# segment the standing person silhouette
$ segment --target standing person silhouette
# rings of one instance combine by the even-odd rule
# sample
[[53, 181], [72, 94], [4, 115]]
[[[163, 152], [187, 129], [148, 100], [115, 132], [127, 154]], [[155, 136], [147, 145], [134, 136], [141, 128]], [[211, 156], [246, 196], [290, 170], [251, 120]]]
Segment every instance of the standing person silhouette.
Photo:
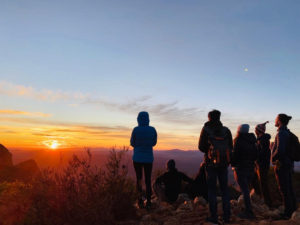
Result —
[[258, 124], [255, 128], [255, 133], [257, 137], [257, 142], [256, 142], [258, 150], [258, 158], [256, 162], [255, 178], [254, 178], [253, 182], [253, 186], [255, 190], [255, 192], [264, 198], [264, 202], [270, 207], [272, 207], [272, 202], [269, 189], [269, 179], [270, 159], [271, 155], [270, 144], [271, 135], [265, 132], [266, 130], [266, 125], [268, 121], [267, 122], [260, 124]]
[[136, 175], [136, 187], [139, 194], [138, 203], [139, 207], [142, 208], [144, 207], [144, 202], [142, 198], [142, 186], [143, 168], [144, 170], [146, 190], [146, 200], [147, 198], [146, 206], [147, 210], [151, 208], [151, 197], [152, 193], [151, 184], [151, 178], [153, 159], [154, 161], [153, 152], [153, 146], [155, 146], [157, 142], [157, 135], [156, 131], [154, 127], [149, 126], [149, 113], [144, 111], [139, 113], [137, 118], [138, 126], [133, 129], [131, 137], [130, 143], [133, 148], [133, 163]]
[[228, 167], [230, 163], [231, 159], [230, 159], [233, 146], [232, 136], [231, 132], [227, 127], [223, 126], [220, 120], [221, 112], [217, 110], [214, 110], [208, 113], [208, 120], [202, 129], [199, 140], [199, 144], [198, 146], [199, 150], [205, 154], [204, 156], [206, 172], [208, 191], [208, 199], [210, 211], [211, 216], [207, 218], [207, 222], [218, 223], [217, 206], [217, 179], [218, 179], [222, 195], [223, 209], [223, 219], [225, 223], [230, 223], [230, 203], [228, 187]]
[[246, 124], [241, 124], [238, 128], [237, 136], [235, 137], [234, 142], [232, 158], [231, 164], [234, 169], [235, 178], [241, 189], [244, 199], [245, 210], [238, 216], [244, 219], [254, 219], [255, 217], [252, 208], [250, 197], [250, 187], [249, 189], [250, 184], [253, 179], [254, 175], [255, 162], [258, 157], [258, 151], [256, 143], [256, 138], [254, 134], [249, 132], [250, 125]]
[[295, 195], [292, 182], [292, 175], [294, 167], [294, 162], [289, 156], [289, 152], [290, 132], [287, 127], [288, 124], [292, 117], [285, 114], [279, 114], [275, 121], [275, 126], [278, 127], [278, 130], [272, 150], [272, 164], [275, 165], [274, 169], [278, 185], [283, 199], [284, 207], [284, 213], [281, 215], [282, 219], [288, 220], [296, 209], [297, 208]]

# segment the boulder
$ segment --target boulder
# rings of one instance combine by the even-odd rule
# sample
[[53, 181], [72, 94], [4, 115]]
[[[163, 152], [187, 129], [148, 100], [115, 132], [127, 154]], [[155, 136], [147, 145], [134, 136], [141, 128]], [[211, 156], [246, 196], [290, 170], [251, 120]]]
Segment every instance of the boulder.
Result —
[[183, 214], [187, 212], [193, 211], [193, 205], [192, 201], [185, 201], [183, 204], [179, 205], [179, 206], [176, 211], [177, 214]]
[[231, 207], [237, 207], [238, 203], [238, 201], [236, 200], [232, 200], [230, 201]]
[[252, 189], [252, 191], [250, 193], [250, 198], [252, 203], [255, 204], [264, 204], [264, 199], [256, 193], [254, 189]]
[[268, 206], [264, 204], [259, 204], [252, 202], [252, 206], [254, 211], [257, 213], [262, 214], [266, 214], [269, 210]]
[[197, 206], [202, 205], [203, 206], [207, 205], [207, 201], [202, 197], [196, 197], [194, 200], [194, 205]]
[[25, 181], [29, 181], [40, 172], [39, 168], [37, 164], [34, 160], [31, 159], [20, 163], [15, 166], [15, 179]]
[[292, 220], [299, 223], [300, 225], [300, 212], [298, 211], [297, 211], [293, 213], [291, 219]]
[[33, 160], [28, 160], [20, 163], [14, 166], [12, 160], [12, 155], [7, 148], [0, 144], [0, 182], [4, 182], [5, 181], [9, 182], [13, 181], [18, 180], [25, 182], [29, 181], [40, 172], [36, 162]]
[[274, 209], [276, 210], [270, 210], [264, 214], [262, 214], [266, 217], [268, 217], [272, 219], [279, 219], [280, 217], [281, 212], [280, 211], [279, 209]]
[[2, 169], [7, 167], [11, 167], [13, 166], [12, 155], [6, 147], [4, 147], [1, 143], [0, 146], [0, 170], [2, 170]]
[[239, 209], [240, 208], [244, 208], [244, 199], [243, 195], [240, 195], [240, 196], [237, 201]]
[[167, 219], [163, 224], [164, 225], [180, 225], [180, 224], [179, 220], [175, 217], [171, 217]]
[[188, 195], [189, 194], [184, 193], [180, 193], [182, 194], [179, 194], [177, 200], [176, 199], [176, 204], [181, 204], [185, 202], [186, 201], [190, 201], [191, 200]]

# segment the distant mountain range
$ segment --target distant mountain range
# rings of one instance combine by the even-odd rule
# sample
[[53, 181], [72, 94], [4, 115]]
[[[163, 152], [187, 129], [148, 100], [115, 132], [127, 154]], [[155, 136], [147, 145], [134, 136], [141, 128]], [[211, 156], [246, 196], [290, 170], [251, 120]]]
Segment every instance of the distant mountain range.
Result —
[[[203, 153], [197, 150], [189, 150], [185, 151], [177, 149], [171, 150], [154, 150], [154, 158], [153, 173], [154, 175], [157, 171], [161, 171], [165, 169], [166, 162], [170, 159], [174, 159], [176, 163], [176, 167], [181, 171], [185, 172], [188, 176], [194, 177], [197, 173], [199, 169], [200, 164], [203, 159]], [[25, 160], [34, 158], [40, 168], [53, 167], [63, 167], [72, 158], [73, 154], [75, 154], [81, 157], [87, 157], [86, 150], [78, 149], [76, 150], [55, 150], [57, 151], [49, 150], [34, 151], [14, 150], [10, 150], [13, 155], [13, 159], [14, 163], [18, 163]], [[92, 157], [92, 161], [94, 165], [101, 167], [105, 165], [110, 149], [91, 149]], [[124, 164], [128, 167], [129, 175], [134, 176], [134, 171], [131, 158], [133, 151], [129, 150], [127, 153], [124, 160]], [[295, 165], [295, 170], [300, 172], [300, 164], [298, 161]], [[229, 178], [231, 182], [234, 182], [233, 175], [230, 168]]]

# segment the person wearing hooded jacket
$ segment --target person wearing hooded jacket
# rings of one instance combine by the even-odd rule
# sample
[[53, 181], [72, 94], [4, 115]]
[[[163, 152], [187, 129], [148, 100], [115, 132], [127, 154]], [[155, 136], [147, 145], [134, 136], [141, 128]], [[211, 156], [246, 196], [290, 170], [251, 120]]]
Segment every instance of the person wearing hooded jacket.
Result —
[[144, 170], [146, 190], [146, 197], [147, 201], [146, 204], [146, 208], [151, 209], [151, 198], [152, 192], [151, 185], [151, 181], [152, 165], [154, 160], [153, 151], [153, 146], [155, 146], [157, 142], [157, 134], [155, 128], [149, 125], [150, 122], [148, 113], [143, 111], [139, 113], [137, 118], [138, 126], [133, 129], [131, 136], [130, 143], [133, 148], [133, 163], [136, 175], [136, 187], [139, 194], [138, 204], [140, 208], [144, 207], [144, 203], [142, 197], [142, 186], [143, 168]]
[[246, 124], [243, 124], [238, 127], [237, 137], [234, 140], [233, 152], [231, 165], [232, 165], [234, 172], [235, 178], [241, 189], [244, 199], [245, 207], [245, 211], [240, 214], [239, 217], [247, 219], [251, 219], [255, 218], [252, 208], [250, 198], [250, 193], [249, 188], [250, 184], [253, 179], [254, 175], [255, 162], [258, 156], [258, 152], [256, 144], [256, 138], [254, 134], [249, 132], [250, 125]]
[[270, 207], [272, 207], [272, 203], [270, 195], [269, 188], [268, 175], [270, 167], [270, 159], [271, 155], [270, 144], [271, 135], [266, 133], [265, 134], [266, 129], [266, 125], [268, 121], [262, 124], [258, 124], [255, 128], [255, 132], [257, 139], [256, 146], [257, 144], [258, 154], [258, 158], [256, 162], [256, 171], [255, 177], [253, 182], [253, 186], [255, 190], [256, 193], [264, 198], [264, 202]]

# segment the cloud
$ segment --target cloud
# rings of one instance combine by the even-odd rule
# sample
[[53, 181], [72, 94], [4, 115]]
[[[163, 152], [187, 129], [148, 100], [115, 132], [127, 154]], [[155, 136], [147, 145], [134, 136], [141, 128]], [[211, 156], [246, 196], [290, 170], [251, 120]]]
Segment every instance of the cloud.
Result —
[[28, 86], [20, 85], [5, 81], [0, 81], [0, 94], [4, 95], [13, 96], [20, 96], [28, 98], [32, 98], [37, 100], [46, 101], [50, 101], [52, 102], [60, 100], [68, 101], [69, 100], [82, 100], [88, 97], [88, 96], [83, 94], [79, 92], [74, 92], [54, 91], [48, 89], [44, 89], [38, 90], [30, 86]]
[[40, 112], [31, 112], [15, 110], [2, 109], [2, 111], [0, 108], [0, 114], [9, 115], [19, 115], [35, 117], [50, 117], [51, 115], [52, 114], [48, 114]]
[[[76, 132], [74, 131], [78, 130], [76, 131], [80, 132], [84, 130], [103, 131], [109, 132], [107, 131], [128, 131], [131, 129], [130, 128], [122, 126], [103, 126], [99, 125], [99, 126], [81, 123], [72, 123], [56, 121], [50, 121], [41, 119], [33, 118], [22, 118], [2, 117], [4, 116], [0, 117], [0, 121], [5, 122], [15, 123], [22, 124], [31, 124], [46, 126], [51, 126], [56, 127], [59, 132], [60, 128], [62, 132], [71, 131]], [[71, 128], [71, 130], [66, 129]]]
[[41, 101], [47, 101], [51, 102], [60, 101], [67, 101], [69, 106], [74, 107], [84, 104], [99, 106], [118, 111], [130, 113], [137, 113], [140, 111], [147, 111], [153, 116], [157, 118], [163, 122], [180, 123], [187, 124], [192, 124], [201, 117], [204, 111], [199, 109], [195, 107], [180, 107], [177, 101], [166, 103], [151, 104], [152, 96], [143, 96], [130, 100], [126, 102], [116, 102], [106, 99], [99, 97], [95, 97], [91, 94], [78, 92], [65, 92], [60, 90], [56, 91], [46, 89], [40, 90], [34, 88], [30, 86], [26, 86], [15, 84], [8, 82], [4, 81], [0, 81], [0, 94], [4, 95], [24, 97], [33, 99]]

